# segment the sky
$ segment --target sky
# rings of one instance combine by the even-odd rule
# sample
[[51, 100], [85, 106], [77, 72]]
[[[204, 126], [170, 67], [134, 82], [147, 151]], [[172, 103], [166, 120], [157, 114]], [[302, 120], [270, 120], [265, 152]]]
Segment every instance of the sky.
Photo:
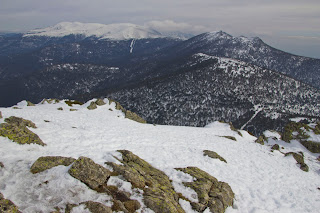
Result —
[[46, 27], [65, 21], [75, 21], [87, 23], [100, 23], [104, 24], [119, 23], [131, 23], [150, 26], [159, 31], [178, 31], [195, 34], [199, 34], [204, 32], [221, 30], [235, 36], [243, 35], [249, 37], [257, 36], [273, 47], [292, 53], [309, 57], [320, 58], [320, 0], [212, 0], [140, 0], [136, 1], [130, 0], [41, 0], [0, 0], [0, 32], [17, 32]]

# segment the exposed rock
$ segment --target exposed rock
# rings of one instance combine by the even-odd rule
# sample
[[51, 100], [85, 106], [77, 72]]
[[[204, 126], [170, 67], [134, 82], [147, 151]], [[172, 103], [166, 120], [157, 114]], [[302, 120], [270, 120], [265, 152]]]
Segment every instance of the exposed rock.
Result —
[[220, 136], [231, 140], [237, 141], [235, 137], [231, 136]]
[[126, 110], [125, 113], [125, 117], [134, 121], [141, 123], [146, 123], [146, 121], [135, 113], [128, 110]]
[[3, 213], [21, 213], [18, 209], [18, 208], [13, 202], [9, 200], [4, 198], [1, 192], [0, 195], [0, 212]]
[[313, 153], [320, 153], [320, 144], [319, 142], [315, 142], [307, 140], [300, 140], [300, 143], [304, 146], [310, 151]]
[[258, 139], [255, 140], [255, 142], [260, 144], [263, 145], [265, 144], [263, 143], [267, 141], [267, 140], [266, 136], [263, 134], [259, 136]]
[[76, 109], [70, 109], [70, 111], [79, 111]]
[[58, 107], [60, 108], [57, 108], [57, 110], [61, 110], [62, 112], [63, 108], [62, 107]]
[[184, 211], [181, 207], [178, 202], [178, 196], [170, 182], [169, 178], [161, 171], [153, 167], [148, 163], [140, 158], [129, 151], [125, 150], [118, 150], [122, 155], [123, 160], [117, 159], [124, 165], [120, 165], [113, 163], [106, 163], [113, 167], [114, 171], [123, 176], [127, 181], [131, 182], [133, 187], [142, 189], [144, 192], [144, 202], [147, 207], [151, 209], [156, 213], [165, 212], [179, 213]]
[[90, 201], [85, 201], [87, 202], [83, 202], [77, 205], [75, 204], [68, 204], [66, 208], [65, 213], [70, 213], [72, 210], [74, 208], [81, 205], [85, 205], [88, 210], [93, 213], [112, 213], [112, 212], [111, 208], [102, 204], [102, 203]]
[[229, 124], [231, 130], [236, 132], [242, 137], [243, 136], [241, 132], [233, 126], [232, 122], [219, 121], [220, 123], [224, 123]]
[[0, 119], [3, 118], [1, 111], [0, 112]]
[[0, 164], [0, 168], [4, 168], [4, 165], [1, 161]]
[[96, 103], [92, 101], [88, 107], [86, 107], [90, 110], [93, 110], [97, 108], [97, 104]]
[[318, 122], [316, 126], [313, 131], [314, 131], [315, 134], [319, 135], [320, 133], [320, 122]]
[[207, 156], [214, 159], [219, 159], [219, 160], [224, 162], [227, 163], [227, 161], [222, 157], [220, 155], [213, 151], [208, 150], [204, 150], [203, 152], [205, 157], [206, 156]]
[[[294, 122], [290, 122], [285, 126], [284, 131], [282, 134], [282, 140], [287, 141], [285, 142], [290, 142], [290, 140], [295, 139], [305, 139], [309, 138], [309, 136], [305, 134], [304, 130], [301, 128], [304, 128], [305, 130], [309, 130], [310, 128], [307, 124], [298, 122], [299, 123]], [[298, 134], [297, 136], [293, 136], [293, 132], [298, 132]]]
[[33, 174], [41, 172], [52, 168], [56, 166], [62, 165], [67, 166], [71, 165], [76, 159], [72, 158], [56, 156], [47, 156], [45, 157], [41, 157], [36, 160], [31, 167], [30, 170]]
[[209, 208], [211, 212], [218, 213], [223, 213], [227, 207], [233, 205], [234, 194], [230, 186], [226, 183], [220, 182], [215, 178], [207, 173], [195, 167], [190, 167], [186, 168], [177, 168], [177, 170], [181, 171], [190, 175], [196, 178], [196, 180], [192, 182], [186, 182], [182, 183], [187, 187], [191, 187], [197, 193], [199, 202], [192, 202], [191, 205], [195, 210], [201, 212], [208, 208]]
[[310, 171], [309, 170], [309, 166], [308, 168], [307, 164], [305, 164], [304, 160], [304, 156], [302, 152], [298, 153], [292, 152], [288, 152], [290, 153], [285, 153], [285, 157], [286, 156], [292, 155], [297, 162], [299, 165], [300, 163], [300, 169], [306, 172]]
[[106, 104], [102, 99], [98, 99], [95, 101], [96, 105], [101, 106]]
[[35, 106], [35, 104], [31, 103], [33, 102], [27, 101], [27, 106]]
[[7, 123], [4, 123], [0, 124], [0, 136], [6, 137], [20, 144], [29, 144], [33, 143], [38, 144], [43, 146], [46, 145], [39, 137], [39, 136], [34, 133], [27, 128], [28, 127], [36, 128], [36, 126], [32, 121], [26, 120], [22, 118], [11, 116], [10, 118], [6, 118], [5, 121]]
[[273, 150], [280, 150], [280, 146], [278, 144], [274, 144], [271, 148]]
[[83, 103], [79, 101], [73, 100], [68, 100], [64, 102], [66, 103], [66, 104], [71, 107], [74, 105], [83, 105]]
[[141, 123], [146, 123], [146, 121], [138, 115], [135, 113], [125, 109], [120, 105], [120, 103], [113, 100], [109, 99], [109, 104], [113, 103], [113, 101], [116, 105], [115, 109], [120, 110], [125, 114], [125, 117], [134, 121]]
[[58, 103], [61, 101], [57, 99], [43, 99], [41, 102], [41, 104], [44, 104], [46, 102], [50, 104], [55, 103], [53, 104]]
[[68, 171], [71, 176], [79, 180], [84, 183], [92, 189], [98, 191], [100, 190], [98, 189], [104, 186], [102, 185], [106, 185], [108, 179], [109, 179], [111, 172], [107, 169], [96, 163], [90, 159], [85, 157], [80, 157], [80, 158], [76, 160], [72, 166]]

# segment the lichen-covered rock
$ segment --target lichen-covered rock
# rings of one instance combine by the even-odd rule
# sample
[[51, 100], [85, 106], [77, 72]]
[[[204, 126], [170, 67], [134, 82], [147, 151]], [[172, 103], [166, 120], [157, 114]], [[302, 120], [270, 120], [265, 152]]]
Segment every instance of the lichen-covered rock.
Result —
[[146, 123], [146, 121], [138, 115], [136, 113], [132, 112], [129, 110], [124, 109], [120, 104], [120, 103], [113, 100], [109, 99], [109, 104], [114, 103], [116, 104], [116, 107], [114, 107], [118, 110], [121, 110], [125, 115], [125, 117], [134, 121], [141, 123]]
[[72, 107], [74, 105], [83, 105], [83, 103], [79, 101], [73, 100], [66, 100], [65, 102], [68, 106]]
[[35, 104], [31, 103], [33, 102], [27, 101], [27, 106], [35, 106]]
[[7, 123], [4, 123], [0, 124], [0, 136], [6, 137], [15, 142], [21, 144], [29, 144], [33, 143], [38, 144], [43, 146], [46, 145], [39, 137], [39, 136], [34, 133], [27, 128], [28, 127], [36, 128], [36, 126], [32, 121], [26, 120], [22, 118], [11, 116], [10, 118], [6, 118], [5, 121]]
[[144, 202], [146, 206], [152, 210], [157, 213], [164, 213], [162, 212], [171, 213], [180, 213], [184, 212], [178, 202], [178, 196], [170, 182], [169, 178], [161, 171], [153, 167], [148, 163], [132, 153], [132, 152], [125, 150], [118, 150], [122, 155], [122, 160], [118, 159], [123, 165], [119, 165], [114, 163], [106, 163], [113, 167], [114, 171], [123, 176], [127, 181], [131, 182], [133, 187], [142, 189], [144, 192]]
[[[282, 140], [284, 140], [286, 142], [290, 142], [290, 140], [295, 139], [305, 139], [309, 138], [309, 136], [305, 134], [304, 130], [308, 130], [307, 131], [311, 129], [307, 124], [298, 122], [299, 123], [294, 122], [290, 122], [285, 126], [284, 131], [282, 134]], [[293, 132], [297, 132], [299, 133], [295, 136], [294, 137]]]
[[260, 143], [258, 144], [264, 145], [264, 142], [268, 141], [267, 140], [266, 136], [263, 134], [259, 136], [255, 141], [255, 143]]
[[67, 157], [55, 156], [48, 156], [44, 157], [41, 157], [36, 160], [31, 167], [30, 170], [33, 174], [45, 171], [45, 170], [50, 169], [56, 166], [62, 165], [67, 166], [71, 165], [76, 159]]
[[141, 123], [146, 123], [146, 121], [135, 113], [128, 110], [126, 110], [125, 113], [125, 117], [134, 121]]
[[63, 111], [63, 109], [64, 108], [61, 107], [57, 108], [57, 110]]
[[231, 140], [237, 141], [235, 137], [231, 136], [220, 136]]
[[53, 104], [58, 103], [61, 101], [57, 99], [43, 99], [41, 102], [41, 104], [47, 103], [46, 102], [50, 104], [55, 103]]
[[224, 162], [227, 163], [227, 161], [222, 157], [220, 155], [213, 151], [208, 150], [204, 150], [203, 152], [204, 156], [207, 156], [214, 159], [219, 159], [219, 160]]
[[183, 184], [188, 187], [192, 188], [197, 193], [199, 202], [192, 202], [191, 205], [194, 210], [201, 212], [208, 208], [209, 208], [211, 212], [216, 213], [223, 213], [227, 207], [233, 205], [234, 194], [231, 188], [228, 184], [223, 182], [219, 182], [217, 179], [205, 172], [196, 167], [190, 167], [186, 168], [177, 168], [177, 170], [181, 171], [195, 177], [196, 180], [192, 182], [184, 182]]
[[71, 213], [73, 208], [74, 208], [81, 205], [85, 205], [88, 210], [93, 213], [112, 213], [112, 212], [111, 208], [102, 204], [102, 203], [90, 201], [85, 201], [87, 202], [83, 202], [77, 205], [75, 204], [68, 204], [66, 208], [65, 213]]
[[13, 202], [9, 200], [4, 198], [1, 192], [0, 194], [0, 212], [3, 213], [21, 213], [18, 208]]
[[97, 108], [97, 104], [96, 103], [92, 101], [88, 107], [86, 107], [90, 110], [93, 110]]
[[0, 113], [0, 119], [3, 118], [2, 115], [1, 110]]
[[70, 109], [70, 111], [79, 111], [76, 109]]
[[102, 99], [98, 99], [95, 101], [96, 105], [101, 106], [106, 104]]
[[313, 153], [320, 153], [320, 144], [319, 142], [315, 142], [307, 140], [300, 140], [300, 143], [304, 146], [310, 151]]
[[280, 146], [278, 144], [274, 144], [271, 148], [273, 150], [280, 150]]
[[285, 157], [286, 156], [292, 155], [297, 162], [299, 165], [300, 163], [300, 169], [306, 172], [310, 171], [309, 170], [309, 168], [307, 164], [305, 164], [304, 160], [304, 156], [302, 152], [298, 153], [292, 152], [288, 152], [290, 153], [285, 153]]
[[97, 191], [101, 187], [106, 184], [111, 174], [109, 170], [98, 164], [97, 164], [89, 158], [83, 157], [79, 157], [81, 158], [77, 159], [68, 171], [71, 176], [79, 180], [84, 183], [92, 189]]

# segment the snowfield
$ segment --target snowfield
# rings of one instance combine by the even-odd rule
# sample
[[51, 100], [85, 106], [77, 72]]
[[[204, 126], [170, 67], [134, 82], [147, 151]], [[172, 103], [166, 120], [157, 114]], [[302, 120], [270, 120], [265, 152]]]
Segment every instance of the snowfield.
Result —
[[[220, 181], [227, 182], [235, 193], [235, 200], [234, 205], [226, 210], [227, 213], [260, 213], [269, 212], [290, 213], [319, 212], [320, 206], [320, 162], [316, 160], [319, 154], [312, 154], [295, 140], [290, 144], [277, 140], [271, 139], [268, 144], [264, 146], [253, 142], [257, 139], [241, 129], [242, 137], [227, 124], [215, 122], [204, 128], [190, 127], [166, 126], [147, 124], [141, 124], [125, 118], [123, 113], [115, 109], [115, 103], [109, 105], [106, 99], [107, 104], [94, 110], [88, 110], [89, 102], [81, 106], [77, 105], [70, 107], [62, 101], [56, 104], [38, 104], [34, 106], [30, 106], [24, 101], [16, 105], [22, 109], [0, 108], [4, 118], [0, 119], [1, 124], [9, 116], [16, 116], [33, 121], [39, 128], [30, 130], [37, 134], [47, 146], [31, 145], [20, 145], [0, 136], [0, 162], [4, 163], [4, 168], [0, 168], [0, 191], [6, 198], [12, 200], [24, 213], [54, 211], [54, 207], [58, 206], [64, 208], [67, 203], [79, 203], [89, 200], [100, 202], [111, 207], [110, 197], [105, 194], [100, 194], [90, 189], [86, 185], [69, 175], [68, 171], [69, 167], [59, 166], [37, 174], [30, 173], [30, 166], [41, 156], [88, 157], [104, 167], [106, 161], [118, 162], [113, 156], [121, 157], [117, 150], [125, 149], [132, 152], [167, 174], [176, 190], [191, 200], [197, 200], [196, 194], [193, 190], [181, 184], [185, 181], [191, 181], [193, 177], [173, 169], [179, 167], [195, 166], [209, 173]], [[302, 151], [305, 157], [305, 162], [309, 167], [309, 172], [303, 172], [292, 156], [285, 157], [278, 151], [271, 152], [270, 148], [275, 142], [284, 147], [283, 152]], [[129, 183], [120, 179], [109, 179], [110, 184], [121, 186], [123, 190], [134, 191]], [[213, 150], [226, 159], [227, 163], [203, 155], [203, 150]], [[186, 212], [193, 212], [188, 202], [184, 200], [179, 200]], [[78, 206], [72, 212], [88, 212], [82, 206]], [[143, 205], [139, 212], [153, 212]], [[234, 136], [237, 141], [231, 140], [221, 136]], [[134, 193], [135, 199], [142, 201], [142, 197]], [[70, 112], [70, 108], [79, 110]], [[276, 137], [276, 133], [268, 134]], [[60, 106], [64, 110], [57, 110]]]

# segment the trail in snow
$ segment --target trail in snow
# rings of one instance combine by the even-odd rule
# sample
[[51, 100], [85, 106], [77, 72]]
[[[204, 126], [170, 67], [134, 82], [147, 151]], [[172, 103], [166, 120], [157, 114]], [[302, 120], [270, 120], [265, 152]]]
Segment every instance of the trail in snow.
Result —
[[130, 45], [130, 53], [134, 52], [133, 51], [134, 46], [135, 42], [135, 39], [132, 39], [132, 41]]
[[258, 114], [261, 110], [262, 111], [263, 108], [257, 108], [255, 114], [240, 128], [242, 131], [246, 126], [246, 125], [252, 121]]

